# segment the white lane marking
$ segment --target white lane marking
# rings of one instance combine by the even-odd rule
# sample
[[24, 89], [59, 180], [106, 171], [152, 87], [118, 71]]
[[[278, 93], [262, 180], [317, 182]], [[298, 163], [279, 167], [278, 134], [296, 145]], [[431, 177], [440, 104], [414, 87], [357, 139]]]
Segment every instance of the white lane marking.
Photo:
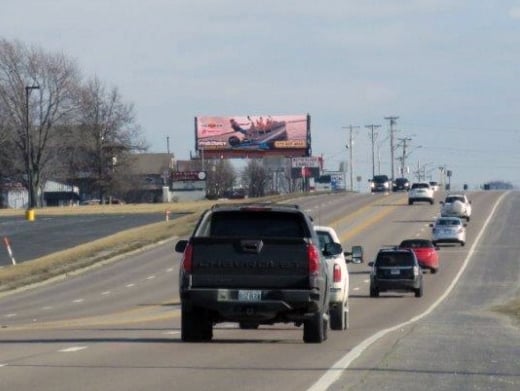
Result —
[[165, 332], [162, 334], [167, 335], [176, 335], [181, 333], [178, 331], [167, 331], [169, 332]]
[[359, 287], [355, 287], [354, 289], [353, 287], [353, 291], [357, 291], [361, 289]]
[[461, 268], [451, 283], [443, 294], [424, 312], [414, 317], [409, 320], [397, 325], [380, 331], [364, 340], [341, 358], [329, 368], [330, 369], [307, 390], [310, 391], [320, 391], [328, 389], [332, 384], [336, 382], [353, 361], [357, 358], [372, 344], [387, 334], [401, 328], [413, 323], [421, 319], [429, 314], [447, 297], [454, 287], [467, 267], [471, 258], [480, 239], [499, 205], [508, 192], [504, 192], [497, 201], [468, 252]]
[[171, 272], [175, 269], [172, 268], [169, 268], [165, 271], [170, 272]]
[[43, 309], [41, 310], [46, 310], [44, 311], [50, 310], [54, 307], [51, 306], [46, 306], [41, 308]]
[[102, 295], [107, 295], [111, 294], [111, 291], [105, 291], [100, 294]]
[[81, 298], [79, 299], [73, 300], [73, 303], [81, 303], [85, 300]]
[[5, 367], [9, 364], [1, 364], [0, 362], [0, 368]]
[[133, 287], [136, 285], [133, 283], [128, 284], [125, 286], [128, 288]]
[[150, 280], [154, 279], [157, 277], [154, 275], [150, 275], [152, 276], [149, 276], [145, 279]]
[[15, 313], [11, 313], [6, 315], [5, 314], [5, 318], [11, 318], [17, 316], [17, 314]]
[[87, 346], [74, 346], [76, 347], [71, 347], [59, 350], [58, 352], [68, 353], [71, 352], [75, 352], [83, 350], [87, 348]]
[[371, 281], [368, 279], [363, 280], [364, 283], [368, 283]]

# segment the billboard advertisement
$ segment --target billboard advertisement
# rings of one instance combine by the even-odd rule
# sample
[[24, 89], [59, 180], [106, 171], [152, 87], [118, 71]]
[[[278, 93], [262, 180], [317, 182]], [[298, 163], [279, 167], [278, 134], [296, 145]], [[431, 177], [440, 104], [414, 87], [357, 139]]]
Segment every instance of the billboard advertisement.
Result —
[[302, 157], [311, 155], [310, 120], [310, 115], [260, 115], [258, 116], [205, 116], [195, 117], [195, 137], [196, 143], [195, 147], [203, 158], [255, 158], [267, 156]]

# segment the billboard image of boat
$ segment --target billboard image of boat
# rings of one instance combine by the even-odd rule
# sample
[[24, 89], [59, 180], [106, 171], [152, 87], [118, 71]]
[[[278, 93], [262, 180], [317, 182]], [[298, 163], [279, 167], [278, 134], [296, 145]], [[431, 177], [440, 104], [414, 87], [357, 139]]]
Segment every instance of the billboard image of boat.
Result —
[[284, 116], [244, 116], [222, 117], [195, 117], [196, 149], [203, 152], [207, 158], [216, 157], [224, 158], [235, 157], [262, 157], [266, 155], [293, 156], [310, 156], [310, 117], [306, 115], [288, 115]]

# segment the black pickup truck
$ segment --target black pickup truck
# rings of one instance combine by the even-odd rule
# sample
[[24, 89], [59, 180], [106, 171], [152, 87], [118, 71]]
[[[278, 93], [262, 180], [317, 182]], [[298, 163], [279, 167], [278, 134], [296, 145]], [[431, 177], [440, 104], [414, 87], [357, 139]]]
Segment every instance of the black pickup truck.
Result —
[[303, 341], [310, 343], [320, 343], [327, 339], [330, 277], [325, 259], [328, 249], [319, 250], [319, 241], [310, 217], [295, 205], [246, 203], [248, 204], [218, 204], [203, 212], [190, 239], [176, 242], [175, 250], [184, 254], [180, 267], [181, 337], [182, 341], [210, 341], [213, 336], [213, 325], [220, 322], [238, 322], [242, 329], [254, 329], [263, 324], [290, 323], [303, 327]]

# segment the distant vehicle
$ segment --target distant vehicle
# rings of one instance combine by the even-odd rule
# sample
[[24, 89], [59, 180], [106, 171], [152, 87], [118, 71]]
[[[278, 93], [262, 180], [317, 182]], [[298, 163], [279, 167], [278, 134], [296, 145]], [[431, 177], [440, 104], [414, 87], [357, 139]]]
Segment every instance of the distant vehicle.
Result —
[[376, 175], [370, 180], [371, 186], [371, 192], [389, 192], [392, 186], [391, 181], [387, 175]]
[[434, 201], [434, 192], [430, 186], [429, 182], [416, 182], [412, 184], [412, 185], [408, 194], [408, 205], [412, 205], [416, 202], [428, 202], [433, 205]]
[[450, 194], [446, 196], [445, 200], [440, 202], [442, 206], [441, 207], [441, 217], [448, 217], [452, 216], [466, 219], [469, 223], [471, 217], [472, 211], [472, 206], [470, 201], [465, 194]]
[[396, 178], [394, 181], [392, 190], [395, 192], [400, 191], [409, 191], [410, 187], [410, 183], [408, 179], [403, 177], [399, 178]]
[[372, 269], [370, 276], [370, 297], [378, 297], [381, 292], [388, 291], [413, 291], [416, 297], [422, 297], [423, 293], [423, 275], [415, 253], [409, 249], [402, 249], [394, 248], [392, 249], [383, 249], [379, 250], [375, 261], [367, 263]]
[[[349, 324], [349, 276], [347, 262], [362, 263], [362, 252], [359, 252], [360, 246], [353, 246], [352, 252], [343, 252], [340, 241], [334, 228], [326, 226], [315, 226], [314, 228], [318, 235], [320, 248], [326, 257], [326, 261], [329, 268], [329, 273], [333, 279], [330, 289], [330, 301], [329, 308], [330, 326], [332, 330], [344, 330], [348, 328]], [[352, 254], [352, 261], [345, 257]], [[331, 246], [333, 244], [337, 245], [335, 247]]]
[[439, 243], [458, 243], [462, 246], [464, 246], [466, 241], [466, 224], [462, 222], [461, 218], [455, 217], [439, 217], [434, 224], [430, 224], [430, 227], [433, 227], [432, 232], [432, 242], [435, 246]]
[[439, 268], [439, 258], [438, 253], [439, 247], [434, 245], [431, 240], [425, 239], [417, 239], [408, 239], [404, 240], [400, 243], [399, 248], [407, 248], [413, 250], [418, 260], [420, 266], [424, 269], [429, 269], [432, 273], [436, 273]]
[[439, 190], [439, 186], [438, 182], [434, 181], [431, 181], [429, 182], [431, 187], [434, 192]]

